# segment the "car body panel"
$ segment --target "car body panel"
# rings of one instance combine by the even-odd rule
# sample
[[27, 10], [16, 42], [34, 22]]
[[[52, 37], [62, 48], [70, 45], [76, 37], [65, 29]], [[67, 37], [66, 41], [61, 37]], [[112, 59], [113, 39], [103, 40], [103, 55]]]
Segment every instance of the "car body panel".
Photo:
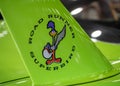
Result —
[[0, 30], [1, 30], [0, 34], [3, 35], [1, 34], [5, 35], [0, 37], [0, 83], [5, 82], [10, 80], [14, 80], [15, 79], [29, 76], [26, 70], [21, 58], [20, 59], [20, 54], [18, 52], [18, 50], [17, 50], [15, 45], [7, 29], [5, 28], [8, 26], [6, 26], [4, 21], [0, 21]]
[[[55, 77], [51, 77], [45, 78], [47, 77], [46, 74], [47, 74], [44, 70], [44, 73], [40, 74], [42, 73], [36, 69], [37, 70], [33, 70], [33, 69], [35, 66], [31, 65], [33, 64], [28, 65], [27, 63], [27, 68], [31, 70], [28, 70], [33, 72], [29, 72], [34, 75], [31, 75], [32, 80], [34, 80], [35, 84], [39, 84], [36, 86], [38, 86], [42, 83], [43, 83], [42, 86], [43, 85], [47, 83], [49, 83], [49, 81], [45, 82], [44, 83], [43, 82], [39, 82], [40, 80], [42, 81], [41, 78], [45, 79], [43, 78], [49, 79], [53, 82], [55, 83], [50, 84], [49, 85], [49, 86], [52, 85], [50, 86], [57, 85], [57, 86], [60, 85], [69, 84], [74, 83], [71, 85], [84, 85], [86, 84], [87, 86], [87, 82], [88, 80], [88, 84], [95, 85], [99, 84], [99, 81], [104, 83], [101, 85], [105, 85], [105, 84], [102, 80], [103, 78], [105, 82], [109, 82], [106, 85], [111, 83], [112, 82], [111, 79], [112, 78], [113, 81], [113, 79], [117, 80], [118, 84], [117, 82], [116, 86], [119, 84], [119, 67], [115, 67], [119, 65], [113, 64], [115, 65], [110, 65], [109, 60], [108, 62], [106, 58], [104, 58], [104, 57], [97, 49], [94, 45], [90, 40], [91, 39], [87, 39], [88, 37], [89, 36], [85, 35], [84, 36], [85, 32], [81, 30], [80, 32], [83, 33], [80, 37], [85, 36], [82, 38], [84, 38], [86, 42], [85, 44], [91, 45], [86, 47], [88, 50], [89, 48], [87, 47], [92, 47], [92, 50], [96, 52], [99, 52], [99, 53], [103, 58], [99, 59], [99, 60], [94, 57], [95, 58], [91, 60], [90, 58], [84, 59], [83, 61], [87, 64], [83, 64], [84, 66], [80, 67], [84, 70], [86, 66], [87, 69], [92, 68], [94, 69], [91, 70], [95, 72], [93, 73], [94, 72], [88, 74], [88, 78], [86, 74], [87, 73], [83, 73], [87, 71], [81, 72], [83, 70], [79, 69], [76, 69], [78, 70], [74, 72], [80, 73], [77, 75], [84, 75], [87, 77], [82, 79], [80, 78], [82, 77], [80, 77], [76, 79], [71, 80], [70, 76], [73, 76], [69, 74], [67, 75], [69, 76], [66, 76], [69, 80], [70, 81], [65, 80], [65, 73], [64, 75], [63, 73], [63, 76], [59, 75], [59, 73], [57, 72], [59, 77], [62, 77], [61, 81], [59, 78], [58, 78], [57, 82], [54, 82], [54, 81], [56, 78], [52, 81], [51, 79]], [[9, 76], [5, 76], [6, 78], [5, 79], [3, 74], [3, 80], [6, 80], [11, 82], [6, 82], [1, 80], [1, 84], [4, 85], [15, 86], [17, 82], [21, 84], [17, 84], [21, 86], [24, 84], [24, 86], [30, 85], [31, 84], [30, 79], [27, 72], [26, 71], [23, 64], [22, 64], [23, 69], [17, 70], [18, 73], [16, 75], [16, 73], [13, 68], [11, 71], [15, 73], [15, 74], [13, 75], [10, 74], [9, 80], [8, 77]], [[21, 36], [19, 36], [18, 37], [19, 31], [16, 30], [16, 28], [12, 28], [11, 30], [13, 29], [12, 34], [16, 35], [16, 39], [19, 39], [17, 43], [21, 45], [20, 43], [24, 44], [20, 41]], [[8, 18], [8, 16], [7, 16], [8, 20], [11, 27], [16, 27], [16, 25], [15, 24], [13, 25], [10, 21], [11, 18]], [[18, 65], [17, 64], [17, 63], [11, 62], [13, 63], [11, 67], [13, 67], [14, 68], [13, 64], [14, 66], [15, 64], [15, 69], [22, 65]], [[93, 68], [95, 66], [96, 66], [100, 67], [101, 68], [97, 70]], [[4, 67], [0, 70], [4, 70], [6, 72], [7, 70], [4, 65]], [[6, 10], [4, 8], [3, 13], [4, 11], [6, 16], [7, 14], [8, 15]], [[21, 46], [20, 47], [24, 52], [23, 46], [25, 45], [23, 45]], [[94, 62], [94, 64], [91, 64], [90, 63], [89, 60]], [[74, 67], [73, 64], [71, 65], [72, 69]], [[20, 24], [19, 30], [24, 28], [20, 28], [21, 26]], [[4, 53], [2, 53], [4, 58], [4, 56], [6, 57], [8, 57], [4, 55]], [[77, 66], [76, 63], [75, 63], [74, 62], [75, 67]], [[92, 55], [94, 56], [97, 54], [95, 53]], [[89, 64], [90, 64], [89, 66], [93, 66], [92, 67], [88, 67], [88, 65]], [[38, 78], [37, 74], [41, 76]], [[8, 43], [8, 39], [7, 37], [5, 41], [7, 40]], [[82, 43], [83, 41], [82, 45], [84, 45], [85, 47], [83, 40]], [[72, 22], [75, 22], [74, 18]], [[77, 23], [75, 25], [79, 27]], [[61, 71], [59, 72], [66, 73], [62, 71]], [[24, 35], [22, 35], [23, 39], [24, 37]], [[101, 61], [100, 64], [99, 63], [98, 65], [99, 61]], [[106, 78], [110, 78], [108, 79], [106, 81]], [[19, 23], [17, 22], [13, 21], [15, 22], [14, 23]], [[15, 47], [18, 49], [18, 46]], [[9, 69], [9, 64], [7, 64], [8, 66]], [[11, 77], [13, 76], [16, 76], [12, 78]], [[111, 77], [115, 76], [115, 78], [114, 78]], [[9, 54], [11, 54], [15, 52], [13, 52]], [[26, 62], [28, 61], [26, 58]], [[51, 75], [53, 73], [48, 74]], [[28, 78], [28, 82], [26, 81]], [[63, 82], [65, 83], [63, 83], [60, 82], [63, 81]], [[69, 73], [68, 71], [65, 72]], [[17, 10], [16, 10], [17, 12], [19, 11]], [[14, 41], [16, 41], [15, 38]], [[84, 52], [83, 52], [84, 54], [86, 53]], [[77, 62], [79, 60], [75, 61]], [[9, 5], [8, 2], [7, 4]], [[25, 32], [21, 33], [22, 34]], [[89, 53], [90, 54], [91, 50]], [[12, 60], [15, 58], [11, 59]], [[1, 63], [3, 66], [2, 62]], [[20, 72], [23, 71], [22, 73]], [[55, 74], [57, 75], [56, 72]], [[14, 32], [15, 29], [15, 33]], [[22, 38], [21, 40], [23, 40]], [[9, 51], [7, 52], [9, 53]], [[19, 55], [18, 53], [17, 55]], [[19, 60], [18, 58], [17, 60]], [[102, 59], [102, 61], [100, 60]], [[101, 72], [102, 70], [102, 74]], [[25, 77], [26, 75], [26, 79]], [[66, 81], [65, 82], [64, 81], [64, 80]], [[20, 17], [20, 14], [19, 15]], [[87, 57], [87, 54], [86, 55]], [[105, 64], [102, 64], [103, 63]], [[103, 70], [104, 69], [106, 70]], [[98, 71], [99, 70], [101, 71]], [[22, 74], [24, 75], [21, 75]], [[19, 76], [20, 75], [22, 76]], [[95, 81], [97, 82], [94, 82]], [[81, 83], [78, 83], [79, 82]], [[82, 83], [83, 82], [85, 83]]]

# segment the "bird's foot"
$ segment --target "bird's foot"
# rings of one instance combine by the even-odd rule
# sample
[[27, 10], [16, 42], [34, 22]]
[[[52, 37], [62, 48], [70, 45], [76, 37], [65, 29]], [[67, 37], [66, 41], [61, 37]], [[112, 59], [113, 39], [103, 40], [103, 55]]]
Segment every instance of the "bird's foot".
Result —
[[54, 59], [48, 60], [47, 59], [46, 64], [49, 65], [55, 62], [56, 63], [61, 63], [62, 59], [61, 58], [58, 58]]

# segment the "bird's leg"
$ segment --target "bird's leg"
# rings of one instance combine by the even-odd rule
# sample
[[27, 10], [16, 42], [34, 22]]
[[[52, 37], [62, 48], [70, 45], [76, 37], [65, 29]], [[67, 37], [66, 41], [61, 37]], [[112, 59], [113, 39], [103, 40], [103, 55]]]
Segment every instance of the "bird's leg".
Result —
[[48, 65], [52, 64], [53, 62], [58, 63], [59, 63], [63, 60], [60, 58], [56, 58], [55, 55], [55, 50], [52, 50], [52, 59], [51, 60], [47, 60], [46, 63]]
[[52, 60], [54, 61], [56, 59], [55, 54], [55, 50], [52, 50]]
[[63, 60], [60, 58], [56, 58], [55, 55], [55, 50], [53, 50], [52, 58], [54, 61], [54, 62], [59, 63]]

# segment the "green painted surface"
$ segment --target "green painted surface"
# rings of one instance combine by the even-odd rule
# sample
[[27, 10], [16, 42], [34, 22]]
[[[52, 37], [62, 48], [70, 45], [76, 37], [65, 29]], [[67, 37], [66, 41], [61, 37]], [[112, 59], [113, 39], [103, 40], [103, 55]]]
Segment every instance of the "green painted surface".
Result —
[[94, 43], [96, 44], [96, 45], [106, 57], [110, 60], [115, 60], [120, 59], [120, 52], [119, 54], [120, 48], [120, 44], [111, 43], [107, 42], [98, 41]]
[[13, 80], [19, 78], [25, 77], [29, 75], [27, 73], [26, 71], [22, 61], [19, 54], [18, 53], [18, 52], [12, 39], [8, 31], [7, 29], [6, 31], [6, 26], [4, 21], [0, 21], [0, 83], [3, 82], [10, 81], [8, 80]]
[[30, 78], [25, 78], [21, 79], [18, 79], [11, 81], [0, 84], [0, 86], [32, 86], [32, 83]]
[[[17, 1], [13, 0], [9, 1], [10, 0], [1, 0], [0, 3], [0, 7], [4, 18], [7, 23], [10, 32], [20, 54], [25, 63], [27, 68], [29, 71], [30, 76], [33, 82], [34, 86], [52, 86], [56, 85], [58, 86], [69, 85], [79, 83], [83, 83], [96, 80], [105, 78], [116, 74], [119, 73], [119, 70], [113, 67], [100, 51], [94, 45], [86, 34], [79, 25], [73, 18], [60, 2], [59, 0], [21, 0]], [[60, 57], [62, 61], [59, 63], [54, 62], [59, 60], [52, 60], [53, 62], [54, 63], [48, 64], [45, 63], [48, 61], [53, 57], [55, 58], [56, 55], [56, 59]], [[49, 52], [45, 51], [45, 45], [49, 42], [51, 50]], [[53, 28], [54, 25], [50, 24], [49, 28], [47, 28], [49, 24], [48, 23], [49, 21], [53, 21], [55, 23], [55, 28]], [[61, 35], [59, 35], [61, 31], [62, 32], [65, 25], [66, 25], [66, 32]], [[56, 41], [58, 36], [60, 36], [59, 40], [61, 42], [57, 43], [57, 41]], [[50, 33], [52, 32], [51, 28], [55, 30], [52, 31], [57, 33], [56, 34]], [[50, 57], [50, 59], [46, 59], [43, 57]], [[58, 45], [56, 48], [55, 45], [56, 44]], [[51, 52], [52, 52], [52, 56], [50, 56]], [[56, 51], [55, 54], [53, 51]], [[60, 39], [61, 37], [62, 39], [61, 41]], [[54, 42], [53, 44], [51, 43]]]
[[[104, 79], [93, 82], [84, 84], [82, 85], [75, 85], [78, 86], [119, 86], [120, 84], [120, 73], [118, 73], [118, 74]], [[119, 70], [120, 68], [120, 61], [118, 60], [114, 61], [111, 61], [111, 63], [115, 68]]]

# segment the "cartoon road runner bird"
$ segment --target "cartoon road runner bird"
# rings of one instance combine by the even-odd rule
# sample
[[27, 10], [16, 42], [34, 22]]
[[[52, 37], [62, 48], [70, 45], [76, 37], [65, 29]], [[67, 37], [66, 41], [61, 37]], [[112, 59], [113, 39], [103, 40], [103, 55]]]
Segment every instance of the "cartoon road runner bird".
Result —
[[44, 46], [43, 53], [44, 58], [46, 58], [47, 59], [46, 64], [49, 65], [55, 62], [55, 63], [59, 63], [63, 60], [60, 58], [56, 58], [55, 54], [56, 48], [57, 50], [58, 45], [63, 38], [65, 37], [66, 33], [66, 25], [64, 25], [63, 30], [62, 28], [61, 32], [58, 33], [55, 29], [55, 23], [53, 21], [49, 21], [47, 25], [47, 29], [49, 29], [50, 27], [51, 31], [50, 30], [49, 34], [52, 38], [52, 46], [49, 42]]

